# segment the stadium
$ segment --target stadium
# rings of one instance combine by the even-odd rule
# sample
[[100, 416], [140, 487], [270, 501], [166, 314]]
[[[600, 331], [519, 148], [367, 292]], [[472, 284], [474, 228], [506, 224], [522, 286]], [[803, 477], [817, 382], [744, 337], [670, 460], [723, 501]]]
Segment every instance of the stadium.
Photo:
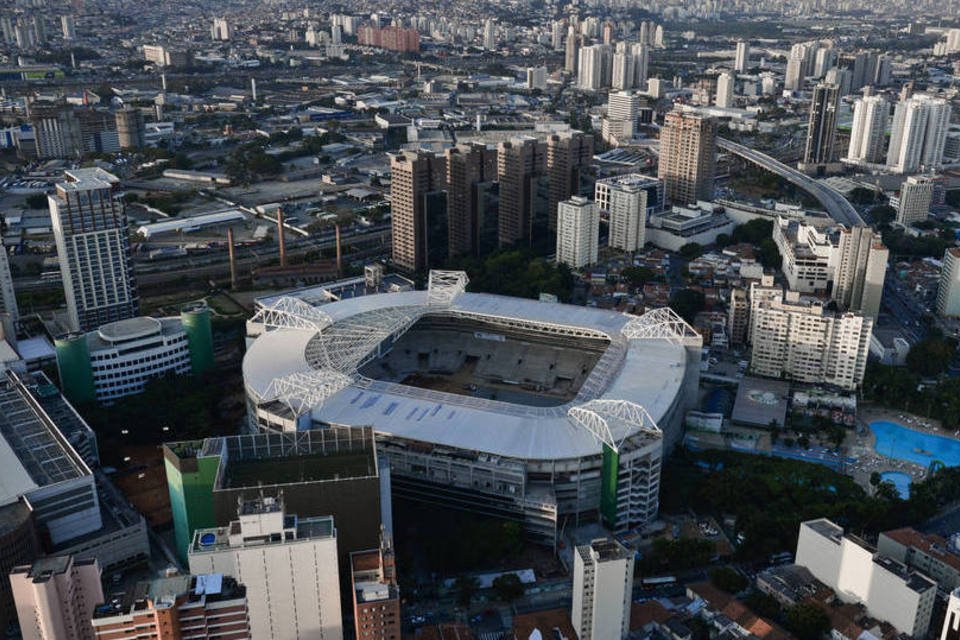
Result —
[[432, 271], [427, 289], [379, 293], [362, 294], [352, 285], [342, 298], [323, 286], [259, 300], [258, 311], [248, 325], [249, 346], [242, 366], [252, 431], [285, 432], [328, 427], [373, 427], [379, 455], [389, 465], [393, 495], [519, 521], [532, 539], [554, 546], [562, 528], [599, 520], [616, 532], [640, 527], [657, 515], [661, 456], [681, 438], [683, 413], [694, 404], [698, 385], [701, 337], [672, 311], [663, 307], [639, 316], [592, 308], [469, 292], [465, 273]]

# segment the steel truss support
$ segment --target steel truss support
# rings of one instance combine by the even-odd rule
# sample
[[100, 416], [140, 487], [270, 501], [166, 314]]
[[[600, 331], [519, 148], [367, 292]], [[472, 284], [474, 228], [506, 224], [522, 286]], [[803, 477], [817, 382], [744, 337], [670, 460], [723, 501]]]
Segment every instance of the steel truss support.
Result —
[[702, 337], [681, 317], [668, 307], [661, 307], [648, 312], [640, 316], [632, 317], [629, 321], [621, 330], [622, 334], [630, 340], [641, 339], [665, 339], [676, 344], [687, 345], [697, 345], [702, 344]]
[[321, 310], [295, 297], [284, 296], [278, 299], [271, 305], [263, 308], [254, 315], [251, 322], [260, 323], [269, 328], [285, 328], [315, 331], [320, 331], [334, 323], [330, 316]]
[[637, 432], [642, 431], [653, 437], [662, 438], [662, 432], [648, 413], [642, 406], [631, 401], [621, 400], [597, 399], [569, 409], [568, 416], [575, 424], [587, 430], [602, 443], [619, 452], [620, 447], [627, 438]]
[[469, 281], [466, 272], [462, 271], [430, 270], [428, 284], [428, 304], [447, 306], [452, 304], [459, 295], [464, 292]]

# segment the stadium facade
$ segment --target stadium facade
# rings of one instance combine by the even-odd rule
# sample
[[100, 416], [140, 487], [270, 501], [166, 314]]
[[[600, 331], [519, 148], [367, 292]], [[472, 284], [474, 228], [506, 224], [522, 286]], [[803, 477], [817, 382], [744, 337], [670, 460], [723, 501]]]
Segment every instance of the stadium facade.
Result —
[[372, 427], [376, 434], [378, 455], [389, 460], [393, 495], [519, 521], [532, 539], [554, 546], [563, 527], [599, 520], [616, 532], [646, 525], [657, 514], [661, 459], [681, 438], [684, 412], [696, 403], [702, 338], [667, 307], [638, 316], [591, 308], [464, 291], [468, 282], [465, 273], [431, 271], [427, 290], [337, 297], [315, 289], [259, 300], [257, 313], [248, 325], [249, 345], [243, 366], [251, 431], [290, 432], [333, 427]]

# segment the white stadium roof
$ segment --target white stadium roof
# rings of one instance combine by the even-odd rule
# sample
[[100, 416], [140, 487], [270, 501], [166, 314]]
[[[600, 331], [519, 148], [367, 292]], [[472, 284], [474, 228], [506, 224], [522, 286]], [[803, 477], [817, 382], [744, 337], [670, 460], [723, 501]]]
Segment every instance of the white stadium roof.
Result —
[[[463, 292], [465, 281], [460, 281], [453, 292], [412, 291], [362, 296], [322, 305], [321, 323], [299, 321], [289, 311], [298, 307], [280, 299], [254, 317], [269, 329], [253, 342], [244, 359], [243, 371], [248, 393], [260, 401], [283, 400], [296, 412], [309, 407], [315, 421], [351, 425], [371, 425], [375, 430], [403, 438], [512, 458], [549, 460], [582, 457], [601, 453], [601, 440], [616, 448], [625, 438], [643, 431], [658, 435], [657, 423], [667, 414], [682, 391], [687, 363], [686, 345], [701, 338], [671, 311], [659, 309], [642, 316], [631, 316], [611, 311], [495, 295]], [[611, 342], [572, 402], [556, 407], [535, 407], [442, 392], [364, 378], [356, 372], [358, 360], [375, 348], [383, 337], [375, 327], [381, 321], [386, 332], [406, 322], [408, 326], [425, 313], [450, 314], [515, 325], [532, 325], [540, 331], [608, 338]], [[312, 353], [326, 349], [337, 353], [318, 359], [307, 355], [309, 343]], [[343, 355], [356, 344], [358, 357]], [[312, 368], [319, 364], [341, 370]], [[317, 324], [325, 325], [318, 333]]]

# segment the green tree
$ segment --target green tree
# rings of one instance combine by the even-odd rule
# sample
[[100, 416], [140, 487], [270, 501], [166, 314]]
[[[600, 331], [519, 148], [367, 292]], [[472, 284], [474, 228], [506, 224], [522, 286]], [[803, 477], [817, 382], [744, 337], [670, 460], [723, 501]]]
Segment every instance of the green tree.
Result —
[[773, 227], [773, 221], [765, 219], [755, 219], [738, 226], [732, 231], [731, 240], [734, 244], [743, 242], [755, 245], [759, 245], [763, 240], [771, 238]]
[[787, 610], [784, 619], [785, 627], [801, 640], [821, 640], [831, 628], [830, 619], [822, 609], [814, 604], [808, 603], [801, 603]]
[[769, 269], [780, 268], [782, 262], [782, 258], [776, 245], [772, 238], [766, 238], [759, 243], [758, 250], [758, 259], [764, 268]]
[[505, 603], [510, 603], [519, 598], [525, 593], [525, 588], [517, 574], [513, 573], [508, 573], [497, 577], [493, 580], [492, 587], [498, 598]]
[[641, 287], [647, 282], [651, 280], [655, 277], [655, 273], [649, 268], [641, 266], [630, 266], [624, 268], [621, 272], [621, 277], [627, 281], [631, 286], [637, 288]]
[[730, 566], [724, 566], [711, 569], [709, 573], [709, 578], [711, 583], [718, 588], [732, 594], [736, 594], [746, 589], [749, 584], [749, 580], [739, 572]]
[[956, 341], [936, 336], [931, 336], [915, 344], [907, 355], [906, 362], [908, 368], [913, 372], [923, 377], [935, 377], [946, 371], [956, 354]]
[[692, 260], [698, 258], [703, 252], [703, 247], [699, 243], [691, 242], [680, 247], [679, 252], [681, 256], [688, 260]]
[[892, 206], [886, 205], [879, 205], [870, 209], [870, 214], [876, 224], [880, 226], [888, 225], [896, 218], [897, 212]]
[[669, 307], [688, 322], [692, 324], [695, 316], [705, 308], [705, 297], [703, 293], [693, 289], [685, 288], [674, 293], [671, 297], [669, 303]]
[[473, 598], [479, 587], [479, 583], [478, 579], [472, 576], [464, 575], [460, 575], [455, 581], [453, 586], [456, 591], [458, 604], [462, 607], [468, 607], [471, 603]]
[[757, 615], [769, 619], [778, 617], [780, 613], [780, 605], [778, 601], [768, 594], [754, 590], [749, 593], [742, 601]]

